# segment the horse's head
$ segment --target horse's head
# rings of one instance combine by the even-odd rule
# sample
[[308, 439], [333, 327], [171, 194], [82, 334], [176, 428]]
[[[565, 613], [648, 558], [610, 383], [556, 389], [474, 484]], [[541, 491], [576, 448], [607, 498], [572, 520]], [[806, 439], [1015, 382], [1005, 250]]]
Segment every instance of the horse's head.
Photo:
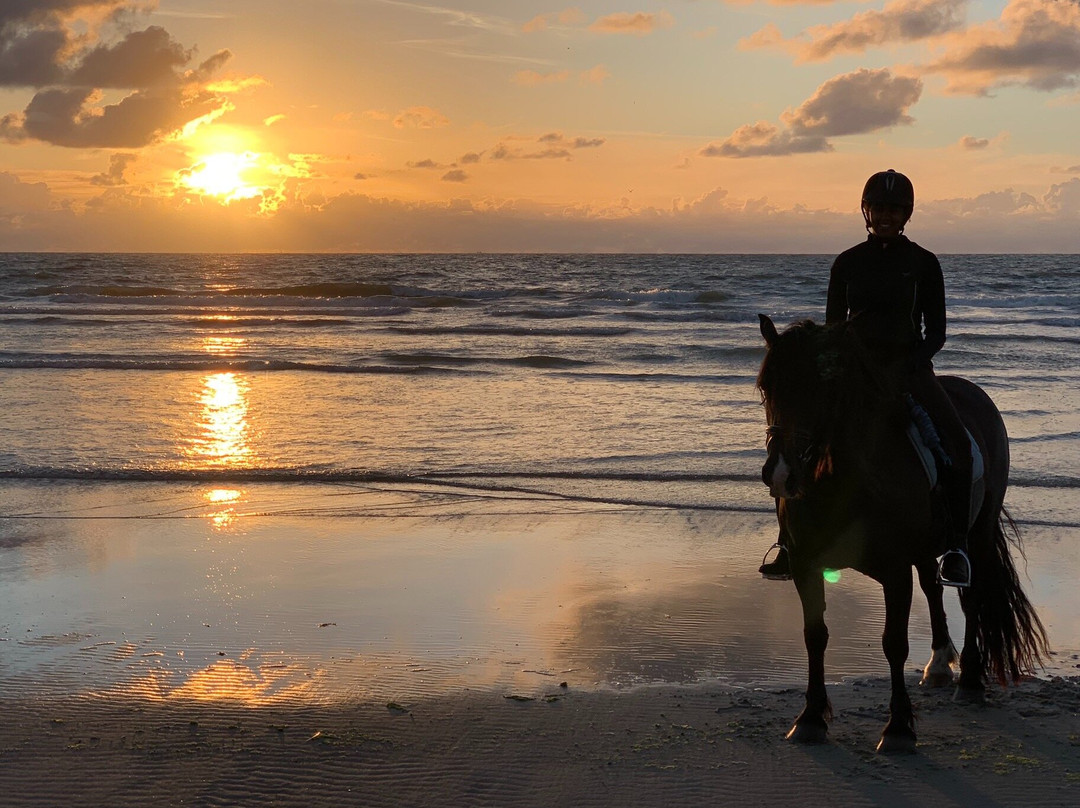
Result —
[[836, 403], [836, 383], [840, 354], [833, 331], [809, 321], [794, 324], [780, 334], [768, 316], [759, 315], [761, 332], [768, 346], [757, 380], [767, 418], [767, 459], [762, 470], [762, 478], [775, 498], [793, 498], [804, 494], [809, 486], [832, 471], [831, 431]]

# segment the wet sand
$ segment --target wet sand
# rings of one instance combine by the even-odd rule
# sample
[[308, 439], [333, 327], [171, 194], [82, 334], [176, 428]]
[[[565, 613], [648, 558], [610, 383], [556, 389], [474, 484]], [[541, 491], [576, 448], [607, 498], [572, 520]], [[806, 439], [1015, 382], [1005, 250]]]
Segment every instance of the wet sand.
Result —
[[[954, 705], [949, 691], [913, 690], [920, 718], [918, 755], [883, 759], [873, 753], [889, 697], [880, 643], [882, 609], [877, 585], [851, 574], [829, 590], [830, 645], [827, 666], [836, 717], [828, 746], [799, 748], [782, 739], [800, 706], [805, 667], [797, 599], [789, 585], [761, 581], [753, 571], [773, 532], [769, 513], [654, 509], [426, 486], [224, 486], [5, 482], [0, 535], [0, 805], [550, 805], [775, 804], [831, 800], [846, 805], [1074, 805], [1080, 792], [1080, 646], [1073, 586], [1078, 562], [1074, 528], [1026, 529], [1028, 590], [1048, 627], [1056, 654], [1044, 678], [990, 694], [988, 706]], [[912, 621], [911, 683], [929, 653], [925, 606], [917, 596]], [[949, 597], [954, 637], [962, 633], [957, 610]]]

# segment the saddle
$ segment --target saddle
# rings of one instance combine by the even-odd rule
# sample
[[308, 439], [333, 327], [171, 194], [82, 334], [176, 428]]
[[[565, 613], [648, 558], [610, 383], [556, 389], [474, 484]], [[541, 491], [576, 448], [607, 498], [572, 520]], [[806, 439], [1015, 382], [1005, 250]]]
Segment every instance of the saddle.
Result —
[[[930, 491], [938, 490], [946, 476], [940, 466], [943, 462], [943, 457], [940, 447], [940, 441], [929, 417], [922, 408], [915, 405], [921, 412], [921, 418], [914, 413], [907, 426], [907, 436], [924, 470]], [[969, 512], [967, 529], [971, 528], [981, 507], [985, 493], [984, 462], [982, 454], [970, 431], [965, 430], [970, 443], [972, 462], [972, 483], [969, 495]], [[927, 424], [933, 432], [927, 435]]]

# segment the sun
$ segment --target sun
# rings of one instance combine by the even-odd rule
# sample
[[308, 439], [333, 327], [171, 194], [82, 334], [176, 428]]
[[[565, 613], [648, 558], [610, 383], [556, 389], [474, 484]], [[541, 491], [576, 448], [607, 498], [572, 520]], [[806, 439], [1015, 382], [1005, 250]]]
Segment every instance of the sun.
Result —
[[178, 172], [178, 182], [189, 189], [203, 195], [218, 197], [227, 202], [240, 199], [247, 199], [259, 196], [262, 192], [262, 188], [252, 183], [250, 175], [258, 167], [260, 155], [249, 151], [243, 152], [220, 152], [204, 155], [194, 165]]

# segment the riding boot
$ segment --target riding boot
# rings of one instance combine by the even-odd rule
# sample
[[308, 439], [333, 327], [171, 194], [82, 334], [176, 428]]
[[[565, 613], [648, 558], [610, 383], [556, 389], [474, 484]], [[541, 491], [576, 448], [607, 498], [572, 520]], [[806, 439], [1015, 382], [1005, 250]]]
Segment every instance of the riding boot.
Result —
[[[789, 559], [786, 547], [780, 542], [783, 538], [782, 531], [776, 542], [768, 550], [759, 569], [763, 578], [770, 580], [779, 580], [784, 581], [792, 579]], [[778, 550], [776, 557], [773, 561], [765, 563], [765, 560], [774, 548]]]
[[946, 550], [939, 563], [938, 581], [944, 585], [963, 587], [970, 586], [972, 575], [971, 565], [966, 552], [972, 477], [972, 463], [969, 436], [951, 400], [934, 375], [932, 366], [929, 362], [915, 366], [909, 378], [910, 391], [913, 397], [928, 413], [942, 440], [945, 456], [940, 470], [944, 485], [948, 515], [946, 530], [947, 541]]
[[946, 498], [948, 502], [947, 517], [947, 530], [948, 538], [947, 549], [940, 559], [937, 578], [942, 585], [964, 588], [971, 585], [971, 564], [967, 552], [967, 537], [970, 507], [970, 479], [964, 480], [960, 475], [955, 473], [955, 464], [946, 475]]
[[[758, 571], [766, 580], [792, 580], [790, 561], [787, 549], [788, 541], [787, 532], [781, 522], [776, 542], [770, 547], [763, 558], [763, 562]], [[765, 562], [774, 548], [778, 550], [776, 557], [772, 562]], [[779, 500], [776, 501], [778, 521], [779, 519]]]

